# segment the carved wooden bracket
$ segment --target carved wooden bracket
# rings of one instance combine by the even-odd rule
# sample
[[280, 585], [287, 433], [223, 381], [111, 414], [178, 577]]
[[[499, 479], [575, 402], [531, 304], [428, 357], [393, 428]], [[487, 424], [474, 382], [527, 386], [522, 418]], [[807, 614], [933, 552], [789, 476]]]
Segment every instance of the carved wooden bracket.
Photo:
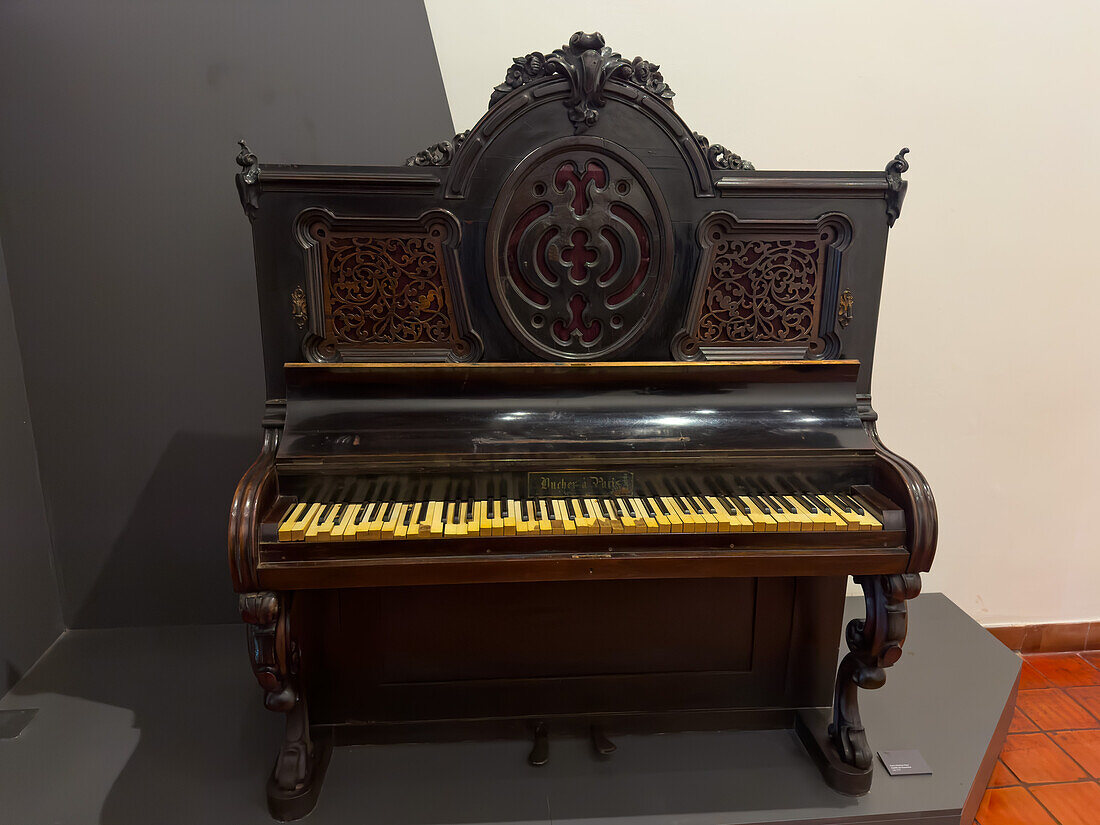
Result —
[[247, 146], [243, 139], [237, 142], [241, 148], [236, 160], [237, 164], [243, 169], [236, 177], [236, 182], [242, 206], [249, 219], [254, 221], [259, 205], [259, 165], [257, 157]]
[[239, 594], [239, 608], [242, 618], [247, 624], [248, 650], [253, 671], [265, 694], [265, 706], [271, 711], [286, 712], [292, 709], [297, 699], [291, 680], [296, 664], [287, 631], [287, 597], [271, 591]]
[[241, 594], [239, 600], [240, 615], [247, 624], [248, 647], [252, 668], [265, 694], [265, 706], [271, 711], [286, 713], [286, 730], [271, 778], [275, 797], [296, 798], [303, 796], [313, 781], [316, 765], [313, 743], [311, 739], [306, 703], [297, 686], [300, 653], [289, 629], [290, 595], [267, 591]]
[[920, 593], [921, 581], [918, 573], [901, 574], [874, 576], [856, 576], [855, 581], [863, 588], [866, 604], [866, 619], [853, 619], [846, 628], [846, 640], [850, 651], [840, 663], [835, 686], [833, 720], [829, 727], [829, 735], [842, 761], [862, 770], [870, 769], [873, 757], [860, 716], [858, 705], [858, 688], [873, 689], [882, 687], [886, 680], [885, 668], [894, 664], [900, 659], [907, 632], [907, 601]]
[[885, 166], [886, 178], [888, 187], [887, 196], [887, 226], [892, 227], [900, 214], [908, 183], [902, 179], [901, 175], [909, 169], [909, 163], [904, 157], [910, 150], [903, 147], [896, 156]]

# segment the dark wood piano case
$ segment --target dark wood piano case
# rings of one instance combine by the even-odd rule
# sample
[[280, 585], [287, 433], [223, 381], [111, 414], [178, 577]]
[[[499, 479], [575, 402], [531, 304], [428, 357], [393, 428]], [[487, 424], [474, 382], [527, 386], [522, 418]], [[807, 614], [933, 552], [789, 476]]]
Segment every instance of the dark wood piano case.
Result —
[[[232, 506], [228, 551], [253, 665], [270, 709], [287, 715], [287, 732], [267, 789], [273, 816], [287, 820], [307, 814], [317, 798], [331, 743], [509, 736], [533, 736], [532, 763], [544, 762], [554, 734], [588, 734], [604, 758], [615, 732], [796, 726], [830, 785], [850, 794], [870, 787], [871, 751], [856, 706], [856, 687], [880, 687], [905, 638], [905, 600], [914, 597], [936, 549], [936, 513], [931, 491], [918, 470], [879, 442], [869, 391], [886, 241], [906, 194], [904, 149], [879, 172], [765, 172], [693, 131], [678, 116], [658, 65], [614, 53], [598, 34], [576, 33], [560, 50], [517, 58], [475, 128], [414, 154], [403, 167], [328, 167], [261, 164], [242, 140], [237, 185], [254, 237], [267, 392], [264, 450], [242, 478]], [[445, 469], [492, 472], [497, 458], [481, 454], [501, 413], [527, 409], [553, 409], [533, 433], [540, 449], [506, 455], [508, 470], [614, 460], [615, 468], [723, 460], [805, 470], [860, 488], [895, 519], [882, 534], [844, 545], [797, 540], [597, 547], [580, 541], [529, 555], [520, 548], [376, 556], [370, 546], [280, 547], [274, 529], [307, 478], [396, 466], [420, 473]], [[558, 456], [544, 433], [578, 428], [594, 444], [629, 443], [633, 419], [608, 416], [606, 426], [587, 412], [615, 381], [641, 388], [620, 400], [642, 422], [655, 399], [687, 419], [700, 415], [699, 364], [732, 361], [716, 391], [720, 420], [687, 447], [639, 457], [634, 443], [617, 451], [568, 447]], [[425, 364], [453, 370], [479, 364], [485, 385], [462, 411], [448, 407], [447, 372], [401, 387], [356, 364]], [[836, 673], [846, 576], [854, 574], [866, 593], [868, 618], [847, 628], [849, 653]], [[570, 381], [544, 370], [517, 382], [504, 364], [584, 364], [556, 400], [531, 381]], [[810, 384], [827, 372], [837, 416], [823, 416]]]

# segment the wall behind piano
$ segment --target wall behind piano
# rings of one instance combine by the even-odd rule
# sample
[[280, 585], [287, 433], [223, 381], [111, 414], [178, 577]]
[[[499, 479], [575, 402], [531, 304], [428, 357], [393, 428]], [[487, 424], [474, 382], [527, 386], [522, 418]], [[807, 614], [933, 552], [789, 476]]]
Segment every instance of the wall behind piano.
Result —
[[[398, 163], [415, 150], [454, 134], [426, 18], [421, 3], [339, 0], [284, 5], [252, 0], [151, 3], [18, 0], [0, 5], [0, 223], [66, 621], [71, 626], [232, 621], [237, 617], [225, 556], [227, 510], [235, 483], [259, 450], [264, 394], [250, 230], [234, 189], [236, 140], [243, 135], [264, 162]], [[4, 485], [20, 483], [19, 467], [3, 467]], [[0, 582], [16, 567], [3, 557]]]
[[918, 4], [852, 0], [841, 3], [677, 0], [561, 0], [518, 7], [510, 0], [426, 1], [455, 126], [465, 130], [484, 112], [487, 89], [501, 80], [514, 55], [558, 48], [577, 29], [602, 31], [612, 49], [657, 62], [676, 95], [674, 105], [690, 126], [754, 162], [758, 169], [881, 169], [901, 146], [911, 147], [910, 185], [903, 213], [891, 235], [881, 310], [874, 390], [883, 438], [927, 473], [940, 505], [941, 546], [926, 588], [944, 592], [983, 623], [1003, 623], [1100, 619], [1097, 503], [1100, 499], [1100, 386], [1096, 381], [1096, 326], [1100, 311], [1095, 244], [1100, 186], [1100, 109], [1095, 105], [1100, 8], [1096, 2], [1006, 3], [1001, 0], [934, 0]]

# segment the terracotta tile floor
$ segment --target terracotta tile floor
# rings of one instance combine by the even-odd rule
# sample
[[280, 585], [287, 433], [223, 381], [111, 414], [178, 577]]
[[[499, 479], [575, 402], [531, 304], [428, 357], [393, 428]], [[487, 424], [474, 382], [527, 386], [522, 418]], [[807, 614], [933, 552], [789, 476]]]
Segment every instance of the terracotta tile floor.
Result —
[[1031, 654], [1025, 656], [1017, 705], [1008, 736], [976, 817], [976, 825], [1100, 825], [1100, 657], [1095, 653]]

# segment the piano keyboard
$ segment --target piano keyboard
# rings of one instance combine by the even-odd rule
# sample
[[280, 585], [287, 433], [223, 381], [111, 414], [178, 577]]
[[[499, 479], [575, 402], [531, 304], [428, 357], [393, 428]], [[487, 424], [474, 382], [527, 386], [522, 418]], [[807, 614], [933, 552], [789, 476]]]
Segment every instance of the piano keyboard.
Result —
[[281, 542], [353, 541], [462, 538], [498, 536], [571, 536], [601, 534], [860, 531], [883, 530], [875, 511], [860, 496], [843, 492], [739, 493], [705, 494], [686, 485], [677, 490], [657, 490], [649, 485], [637, 496], [610, 498], [482, 498], [451, 496], [434, 500], [413, 496], [400, 496], [381, 485], [377, 495], [354, 501], [305, 501], [292, 505], [278, 524], [278, 537]]

